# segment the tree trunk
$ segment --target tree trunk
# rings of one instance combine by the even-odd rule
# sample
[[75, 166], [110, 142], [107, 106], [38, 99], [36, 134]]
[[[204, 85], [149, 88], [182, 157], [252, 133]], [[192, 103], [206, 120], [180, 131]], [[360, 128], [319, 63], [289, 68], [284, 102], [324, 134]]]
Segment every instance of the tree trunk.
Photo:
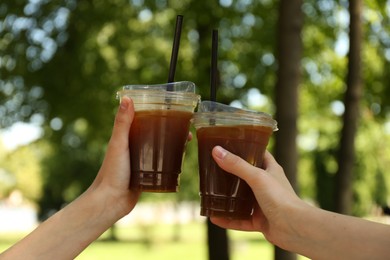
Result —
[[[297, 183], [296, 179], [298, 155], [296, 144], [297, 132], [298, 102], [298, 88], [301, 76], [300, 67], [302, 48], [301, 34], [303, 23], [303, 14], [301, 10], [302, 0], [281, 0], [279, 8], [279, 23], [277, 35], [277, 44], [278, 74], [275, 92], [276, 114], [276, 118], [279, 130], [275, 136], [275, 155], [276, 159], [283, 167], [288, 178], [295, 190], [297, 190]], [[296, 255], [275, 247], [275, 259], [283, 260], [290, 259], [296, 259]]]
[[348, 69], [346, 82], [347, 86], [344, 99], [345, 111], [343, 117], [343, 126], [341, 136], [338, 158], [338, 170], [336, 176], [336, 199], [335, 203], [337, 212], [345, 214], [351, 214], [351, 209], [353, 192], [352, 187], [353, 173], [353, 169], [355, 161], [355, 147], [354, 143], [357, 130], [357, 124], [359, 116], [359, 104], [362, 90], [361, 77], [361, 59], [360, 55], [362, 30], [361, 25], [362, 0], [349, 0], [350, 24], [350, 33], [349, 31], [350, 43], [348, 57]]
[[[199, 72], [203, 75], [210, 75], [211, 67], [210, 59], [211, 55], [212, 32], [213, 28], [212, 25], [217, 23], [218, 20], [215, 16], [211, 15], [208, 19], [199, 20], [197, 24], [197, 30], [199, 34], [199, 49], [205, 52], [204, 54], [200, 53], [198, 55], [196, 64], [200, 67], [205, 68]], [[228, 260], [230, 252], [229, 249], [229, 241], [226, 229], [221, 228], [215, 225], [207, 217], [207, 235], [208, 257], [209, 260]], [[205, 8], [205, 2], [195, 0], [193, 8], [199, 10]], [[207, 87], [198, 89], [202, 92], [202, 97], [208, 97], [211, 98], [209, 88]], [[197, 84], [206, 86], [210, 84], [210, 81], [198, 81]], [[208, 7], [212, 9], [213, 3], [211, 2], [207, 2]], [[220, 79], [219, 80], [220, 75], [218, 70], [217, 86], [219, 85]], [[207, 79], [207, 77], [199, 76], [199, 79]], [[217, 98], [217, 102], [223, 102], [218, 97]], [[208, 98], [201, 98], [206, 99]]]
[[221, 228], [215, 225], [207, 218], [207, 228], [208, 234], [207, 232], [208, 252], [209, 260], [229, 260], [229, 246], [227, 233], [226, 229]]

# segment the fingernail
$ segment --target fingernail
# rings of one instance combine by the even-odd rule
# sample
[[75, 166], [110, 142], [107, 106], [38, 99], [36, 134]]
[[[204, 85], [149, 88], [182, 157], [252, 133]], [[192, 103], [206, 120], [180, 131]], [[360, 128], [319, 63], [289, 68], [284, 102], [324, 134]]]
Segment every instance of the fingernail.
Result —
[[129, 103], [128, 98], [124, 97], [121, 101], [120, 105], [120, 109], [123, 110], [127, 110], [127, 109], [129, 105]]
[[220, 159], [224, 159], [224, 158], [227, 154], [228, 152], [220, 146], [216, 146], [215, 149], [215, 153], [216, 157], [218, 157]]

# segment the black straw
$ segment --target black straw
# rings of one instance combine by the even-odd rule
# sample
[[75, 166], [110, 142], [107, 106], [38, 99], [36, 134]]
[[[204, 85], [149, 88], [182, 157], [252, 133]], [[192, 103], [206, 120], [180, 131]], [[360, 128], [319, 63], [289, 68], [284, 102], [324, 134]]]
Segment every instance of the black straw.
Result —
[[169, 72], [168, 79], [168, 83], [174, 82], [174, 79], [176, 67], [178, 56], [180, 41], [181, 31], [182, 27], [183, 17], [182, 15], [178, 15], [176, 21], [176, 26], [174, 35], [174, 39], [172, 48], [172, 52], [171, 56]]
[[217, 78], [218, 70], [217, 66], [218, 52], [218, 30], [214, 29], [212, 32], [212, 46], [211, 65], [211, 70], [210, 95], [210, 100], [212, 101], [216, 101]]

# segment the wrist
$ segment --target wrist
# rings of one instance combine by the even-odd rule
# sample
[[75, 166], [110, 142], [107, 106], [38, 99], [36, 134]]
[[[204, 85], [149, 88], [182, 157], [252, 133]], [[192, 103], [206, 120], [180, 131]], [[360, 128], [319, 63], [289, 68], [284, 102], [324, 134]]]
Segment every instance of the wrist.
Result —
[[296, 245], [300, 245], [302, 240], [305, 236], [305, 227], [306, 223], [305, 218], [310, 211], [312, 207], [303, 201], [299, 199], [289, 203], [283, 207], [283, 210], [280, 215], [280, 220], [276, 222], [277, 228], [275, 229], [280, 231], [275, 234], [275, 239], [271, 242], [283, 249], [288, 251], [297, 252]]
[[297, 203], [289, 216], [290, 231], [286, 239], [288, 246], [286, 249], [311, 258], [314, 256], [319, 256], [316, 254], [324, 249], [324, 244], [332, 243], [329, 236], [327, 236], [326, 226], [325, 222], [330, 221], [324, 215], [325, 211], [321, 209], [308, 204], [303, 201], [299, 201], [302, 203]]
[[90, 208], [92, 215], [90, 216], [101, 224], [105, 222], [108, 228], [122, 217], [128, 213], [125, 208], [123, 208], [121, 200], [115, 193], [116, 192], [109, 189], [110, 188], [100, 187], [104, 185], [100, 185], [100, 186], [93, 189], [88, 189], [79, 199], [83, 201], [83, 203], [90, 205]]
[[86, 192], [87, 196], [93, 198], [94, 203], [98, 204], [102, 208], [105, 218], [109, 219], [109, 221], [113, 223], [125, 216], [131, 212], [135, 206], [138, 200], [141, 193], [140, 191], [129, 190], [127, 185], [116, 186], [105, 182], [95, 182]]

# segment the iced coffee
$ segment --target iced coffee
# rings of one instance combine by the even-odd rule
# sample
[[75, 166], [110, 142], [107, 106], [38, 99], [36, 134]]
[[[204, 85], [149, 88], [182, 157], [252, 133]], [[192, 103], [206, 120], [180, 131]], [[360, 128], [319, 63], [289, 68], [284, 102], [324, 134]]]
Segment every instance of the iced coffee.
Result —
[[277, 129], [276, 122], [268, 114], [235, 108], [218, 103], [209, 101], [205, 101], [200, 104], [197, 114], [195, 113], [193, 121], [196, 129], [198, 144], [199, 178], [200, 178], [201, 215], [209, 217], [214, 216], [242, 219], [249, 218], [252, 213], [255, 201], [254, 195], [247, 183], [238, 177], [222, 170], [216, 163], [211, 156], [211, 152], [214, 147], [218, 145], [241, 157], [254, 166], [261, 167], [264, 154], [270, 138], [273, 132]]
[[191, 82], [174, 82], [172, 83], [153, 85], [129, 85], [124, 87], [122, 91], [118, 92], [119, 97], [128, 96], [133, 99], [135, 110], [135, 116], [129, 134], [129, 141], [131, 174], [130, 189], [151, 192], [174, 192], [178, 191], [182, 163], [189, 131], [190, 123], [194, 110], [200, 100], [200, 96], [195, 93], [195, 84]]

